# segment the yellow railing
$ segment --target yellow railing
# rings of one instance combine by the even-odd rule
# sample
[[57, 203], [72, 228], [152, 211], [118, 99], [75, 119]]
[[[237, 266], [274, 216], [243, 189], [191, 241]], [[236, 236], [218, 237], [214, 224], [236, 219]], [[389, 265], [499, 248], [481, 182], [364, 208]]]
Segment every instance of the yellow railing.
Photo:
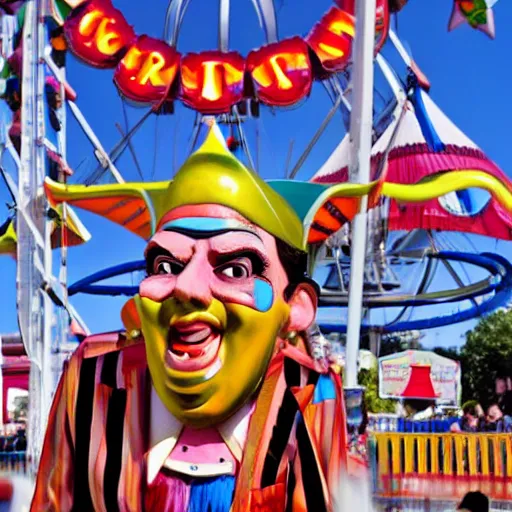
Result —
[[512, 434], [445, 434], [377, 433], [373, 435], [376, 444], [377, 466], [379, 474], [406, 474], [410, 473], [455, 476], [481, 476], [512, 477]]
[[496, 488], [501, 498], [508, 499], [509, 493], [512, 500], [512, 490], [507, 480], [512, 477], [512, 434], [485, 434], [393, 433], [374, 433], [370, 439], [370, 462], [373, 470], [376, 490], [386, 494], [399, 494], [408, 486], [426, 489], [424, 483], [429, 482], [428, 489], [435, 493], [443, 487], [443, 482], [485, 482], [487, 489], [497, 484]]

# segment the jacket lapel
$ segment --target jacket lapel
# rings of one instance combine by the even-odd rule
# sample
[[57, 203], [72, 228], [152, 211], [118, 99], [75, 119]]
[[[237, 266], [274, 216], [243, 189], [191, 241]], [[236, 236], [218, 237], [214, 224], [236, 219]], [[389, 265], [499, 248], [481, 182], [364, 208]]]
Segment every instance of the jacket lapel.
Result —
[[121, 372], [118, 385], [122, 386], [126, 391], [126, 408], [123, 431], [122, 460], [123, 461], [120, 478], [118, 496], [119, 508], [121, 512], [142, 512], [146, 483], [145, 472], [146, 472], [144, 455], [148, 448], [150, 389], [150, 379], [145, 356], [145, 348], [143, 344], [137, 344], [122, 351]]
[[263, 466], [272, 434], [272, 428], [276, 421], [278, 411], [286, 386], [283, 373], [283, 355], [280, 351], [271, 361], [258, 396], [255, 410], [251, 418], [245, 449], [236, 485], [233, 503], [232, 512], [247, 512], [251, 510], [251, 492], [255, 487], [259, 489]]

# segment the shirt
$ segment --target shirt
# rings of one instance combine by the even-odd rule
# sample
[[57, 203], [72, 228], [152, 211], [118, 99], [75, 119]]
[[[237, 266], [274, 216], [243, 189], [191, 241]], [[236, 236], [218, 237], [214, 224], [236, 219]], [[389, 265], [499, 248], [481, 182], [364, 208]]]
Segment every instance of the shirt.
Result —
[[[74, 510], [145, 512], [147, 457], [150, 449], [151, 386], [143, 339], [131, 341], [121, 333], [103, 333], [87, 338], [67, 363], [56, 391], [49, 418], [31, 510], [35, 512], [70, 512]], [[352, 464], [347, 456], [343, 395], [340, 377], [320, 367], [299, 348], [284, 343], [271, 360], [256, 399], [250, 422], [242, 460], [237, 469], [232, 512], [282, 512], [289, 510], [319, 512], [332, 509], [330, 490], [337, 489], [341, 468], [347, 464], [350, 472]], [[217, 429], [219, 433], [228, 431], [228, 422]], [[234, 449], [233, 436], [226, 435]], [[162, 431], [163, 442], [170, 433]], [[174, 446], [182, 439], [179, 431]], [[168, 454], [173, 450], [168, 442]], [[165, 424], [160, 415], [158, 423]]]
[[241, 462], [251, 416], [254, 409], [254, 403], [249, 403], [245, 405], [225, 422], [213, 428], [203, 429], [194, 429], [184, 426], [172, 414], [163, 403], [152, 385], [151, 393], [150, 426], [149, 450], [146, 455], [147, 461], [147, 478], [148, 484], [152, 483], [158, 473], [163, 466], [176, 472], [190, 476], [208, 477], [228, 474], [235, 475], [237, 467]]

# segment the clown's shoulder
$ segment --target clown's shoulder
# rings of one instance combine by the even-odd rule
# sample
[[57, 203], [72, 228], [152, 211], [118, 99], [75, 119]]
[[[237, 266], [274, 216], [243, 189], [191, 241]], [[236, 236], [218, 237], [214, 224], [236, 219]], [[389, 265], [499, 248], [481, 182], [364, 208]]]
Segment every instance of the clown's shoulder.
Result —
[[126, 302], [121, 311], [121, 317], [122, 329], [118, 330], [94, 334], [85, 337], [71, 358], [69, 363], [78, 361], [106, 356], [112, 354], [108, 359], [112, 359], [122, 352], [124, 360], [126, 354], [129, 360], [133, 363], [140, 361], [141, 365], [145, 365], [146, 363], [144, 339], [141, 334], [141, 323], [133, 296]]
[[139, 336], [135, 338], [130, 337], [125, 331], [115, 331], [90, 335], [83, 340], [64, 366], [63, 379], [74, 383], [68, 388], [68, 392], [74, 390], [75, 394], [78, 390], [76, 384], [92, 372], [96, 375], [95, 380], [101, 383], [106, 383], [116, 389], [120, 376], [127, 370], [141, 370], [147, 368], [146, 351], [143, 337]]
[[140, 336], [135, 338], [129, 337], [125, 330], [108, 332], [93, 334], [86, 337], [82, 342], [72, 357], [76, 357], [80, 359], [88, 359], [96, 357], [105, 356], [108, 354], [118, 352], [132, 354], [137, 352], [145, 354], [144, 339]]

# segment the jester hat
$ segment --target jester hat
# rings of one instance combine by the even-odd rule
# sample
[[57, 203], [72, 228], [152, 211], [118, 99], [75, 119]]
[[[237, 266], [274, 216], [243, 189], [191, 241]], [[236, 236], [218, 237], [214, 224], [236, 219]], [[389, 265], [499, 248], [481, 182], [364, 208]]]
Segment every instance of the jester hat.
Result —
[[[217, 204], [231, 208], [245, 218], [295, 249], [306, 252], [308, 243], [321, 242], [354, 216], [358, 208], [359, 199], [355, 193], [332, 194], [330, 187], [319, 184], [286, 180], [266, 181], [243, 165], [229, 150], [217, 125], [212, 124], [202, 146], [190, 156], [171, 181], [151, 183], [129, 183], [87, 186], [59, 184], [47, 179], [45, 186], [50, 203], [67, 202], [105, 217], [147, 240], [157, 231], [166, 213], [181, 206], [200, 204]], [[354, 193], [359, 189], [352, 186]]]
[[506, 185], [490, 175], [479, 171], [456, 171], [429, 177], [416, 185], [405, 185], [375, 182], [368, 184], [344, 183], [331, 185], [291, 180], [265, 180], [244, 166], [229, 150], [217, 125], [212, 122], [203, 145], [188, 158], [171, 181], [140, 183], [121, 183], [89, 186], [59, 184], [47, 178], [44, 186], [51, 204], [66, 202], [105, 217], [147, 240], [157, 232], [166, 213], [184, 205], [216, 204], [228, 207], [236, 211], [248, 220], [295, 249], [306, 252], [309, 246], [317, 246], [357, 214], [361, 197], [370, 194], [370, 207], [383, 195], [405, 202], [424, 202], [455, 191], [472, 187], [484, 188], [493, 194], [507, 209], [512, 210], [512, 195]]

